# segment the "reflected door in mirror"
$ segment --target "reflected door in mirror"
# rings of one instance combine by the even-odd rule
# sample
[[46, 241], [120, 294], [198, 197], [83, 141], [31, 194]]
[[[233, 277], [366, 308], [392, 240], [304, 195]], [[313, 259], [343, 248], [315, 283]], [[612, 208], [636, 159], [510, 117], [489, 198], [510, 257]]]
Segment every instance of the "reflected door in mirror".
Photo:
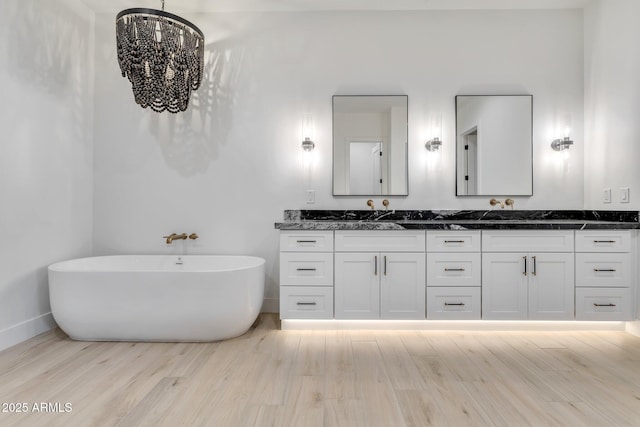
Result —
[[408, 96], [351, 96], [335, 95], [333, 101], [333, 195], [408, 195], [407, 160], [407, 139], [408, 135], [407, 120]]
[[499, 195], [516, 196], [531, 196], [533, 179], [532, 152], [532, 95], [456, 95], [456, 170], [456, 196], [495, 196]]

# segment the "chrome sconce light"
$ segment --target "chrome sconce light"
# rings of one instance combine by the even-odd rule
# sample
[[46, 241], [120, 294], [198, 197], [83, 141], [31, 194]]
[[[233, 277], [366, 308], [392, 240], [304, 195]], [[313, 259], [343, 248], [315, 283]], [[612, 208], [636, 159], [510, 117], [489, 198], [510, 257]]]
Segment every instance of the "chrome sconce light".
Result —
[[440, 150], [440, 149], [442, 145], [442, 141], [438, 138], [440, 137], [435, 137], [425, 142], [425, 147], [428, 151], [432, 152]]
[[425, 144], [425, 148], [430, 152], [437, 152], [441, 149], [442, 145], [442, 141], [440, 137], [442, 133], [442, 118], [440, 114], [438, 114], [431, 120], [430, 127], [430, 137]]
[[315, 147], [315, 143], [312, 141], [311, 141], [310, 137], [305, 137], [301, 144], [304, 151], [312, 151]]
[[568, 137], [570, 136], [565, 136], [565, 137], [561, 139], [559, 138], [552, 141], [551, 146], [553, 150], [558, 151], [562, 151], [567, 150], [575, 143]]
[[312, 118], [310, 114], [306, 114], [303, 116], [302, 129], [302, 141], [301, 145], [304, 151], [309, 152], [313, 151], [315, 147], [315, 144], [312, 139], [313, 135], [313, 123]]

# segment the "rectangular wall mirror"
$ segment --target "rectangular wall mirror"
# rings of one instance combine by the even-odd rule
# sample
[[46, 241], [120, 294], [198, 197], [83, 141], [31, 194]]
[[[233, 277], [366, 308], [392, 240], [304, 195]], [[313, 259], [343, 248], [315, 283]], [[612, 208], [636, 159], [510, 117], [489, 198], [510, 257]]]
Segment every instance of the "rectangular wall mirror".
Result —
[[532, 131], [532, 95], [458, 95], [456, 101], [456, 196], [533, 196]]
[[338, 196], [347, 195], [373, 196], [378, 195], [408, 195], [407, 159], [408, 135], [408, 95], [392, 96], [357, 96], [335, 95], [333, 99], [333, 194]]

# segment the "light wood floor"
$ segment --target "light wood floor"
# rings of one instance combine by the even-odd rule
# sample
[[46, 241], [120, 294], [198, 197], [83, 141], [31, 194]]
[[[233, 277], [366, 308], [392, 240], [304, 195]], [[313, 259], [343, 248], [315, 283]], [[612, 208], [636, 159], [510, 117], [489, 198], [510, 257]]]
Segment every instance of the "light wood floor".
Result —
[[[310, 332], [280, 331], [275, 315], [263, 315], [248, 333], [236, 339], [215, 343], [95, 343], [71, 341], [61, 331], [52, 331], [0, 353], [0, 403], [28, 403], [29, 413], [0, 413], [0, 426], [305, 426], [547, 426], [640, 426], [640, 339], [622, 332], [399, 332], [377, 331], [356, 332], [334, 331]], [[32, 404], [41, 402], [73, 405], [69, 413], [33, 413]]]

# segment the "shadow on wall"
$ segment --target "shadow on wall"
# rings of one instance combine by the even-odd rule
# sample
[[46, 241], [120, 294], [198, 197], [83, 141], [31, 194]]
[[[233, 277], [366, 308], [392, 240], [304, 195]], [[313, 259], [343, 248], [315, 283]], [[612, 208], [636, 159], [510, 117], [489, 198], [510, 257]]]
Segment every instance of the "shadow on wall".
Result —
[[93, 30], [89, 22], [87, 11], [69, 1], [44, 2], [35, 0], [11, 0], [3, 3], [3, 13], [7, 19], [7, 32], [4, 38], [7, 48], [7, 60], [6, 69], [13, 78], [24, 83], [25, 87], [32, 87], [51, 97], [54, 104], [62, 102], [70, 108], [69, 112], [75, 135], [78, 141], [89, 141], [90, 123], [85, 119], [90, 98], [93, 68], [88, 58], [90, 51], [88, 44], [88, 33]]
[[244, 49], [226, 47], [221, 43], [206, 45], [203, 81], [199, 89], [192, 93], [187, 111], [176, 114], [150, 112], [149, 128], [161, 147], [166, 164], [181, 175], [187, 177], [206, 172], [212, 160], [217, 157], [219, 145], [227, 143], [232, 126], [234, 98], [243, 62]]

